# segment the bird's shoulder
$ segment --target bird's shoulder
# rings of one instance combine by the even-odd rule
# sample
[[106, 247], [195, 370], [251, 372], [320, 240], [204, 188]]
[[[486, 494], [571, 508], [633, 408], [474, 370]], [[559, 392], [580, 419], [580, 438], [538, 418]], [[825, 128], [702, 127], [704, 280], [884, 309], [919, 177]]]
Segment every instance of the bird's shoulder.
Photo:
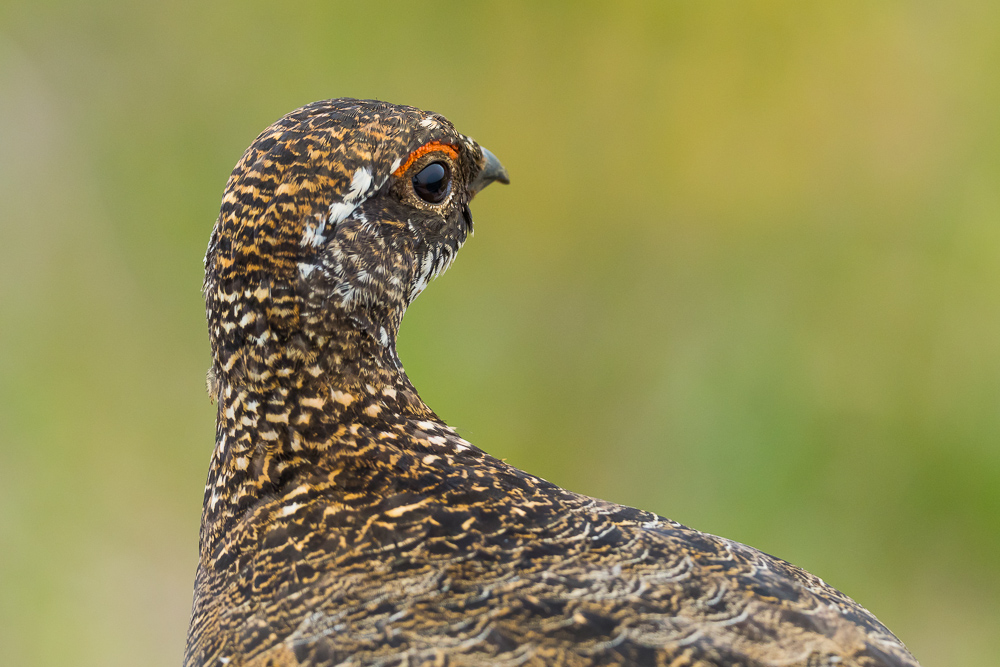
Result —
[[[281, 492], [262, 498], [220, 545], [218, 562], [204, 566], [200, 583], [217, 609], [215, 637], [229, 638], [240, 654], [272, 664], [338, 664], [350, 657], [357, 664], [433, 663], [444, 659], [450, 664], [574, 664], [580, 655], [592, 654], [592, 664], [651, 664], [688, 655], [693, 664], [770, 664], [800, 653], [804, 664], [908, 665], [905, 649], [871, 614], [815, 576], [756, 549], [699, 531], [651, 513], [573, 493], [491, 457], [449, 432], [426, 430], [382, 456], [341, 461], [339, 466], [315, 466]], [[222, 658], [227, 649], [220, 643], [213, 652]]]

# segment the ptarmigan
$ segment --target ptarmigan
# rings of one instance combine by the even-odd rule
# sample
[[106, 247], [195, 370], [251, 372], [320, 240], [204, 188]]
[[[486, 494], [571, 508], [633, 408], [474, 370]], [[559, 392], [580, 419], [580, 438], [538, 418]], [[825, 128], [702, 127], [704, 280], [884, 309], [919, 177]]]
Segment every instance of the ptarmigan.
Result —
[[396, 334], [405, 310], [430, 281], [449, 266], [474, 225], [468, 203], [488, 183], [509, 181], [498, 159], [437, 114], [375, 101], [338, 99], [309, 104], [277, 121], [256, 139], [232, 172], [208, 249], [204, 289], [213, 357], [208, 386], [218, 405], [216, 441], [205, 493], [195, 597], [184, 665], [195, 666], [567, 665], [758, 666], [917, 666], [903, 645], [866, 610], [813, 575], [753, 548], [691, 529], [663, 517], [567, 491], [494, 458], [463, 439], [422, 402], [395, 354]]

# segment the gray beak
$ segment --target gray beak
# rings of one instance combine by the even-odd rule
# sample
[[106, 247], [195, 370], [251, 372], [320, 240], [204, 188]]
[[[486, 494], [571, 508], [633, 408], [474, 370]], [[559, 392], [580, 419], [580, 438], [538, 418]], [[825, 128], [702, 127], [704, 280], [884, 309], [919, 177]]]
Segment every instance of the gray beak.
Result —
[[495, 155], [485, 148], [481, 147], [483, 155], [483, 165], [479, 173], [470, 185], [470, 190], [475, 194], [479, 192], [491, 183], [495, 181], [505, 184], [509, 184], [510, 180], [506, 170]]

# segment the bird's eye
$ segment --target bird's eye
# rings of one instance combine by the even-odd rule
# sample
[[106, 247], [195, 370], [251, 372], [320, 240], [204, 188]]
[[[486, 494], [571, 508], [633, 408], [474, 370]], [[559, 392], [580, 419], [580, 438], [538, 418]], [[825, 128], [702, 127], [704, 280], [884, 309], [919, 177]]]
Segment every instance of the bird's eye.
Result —
[[438, 161], [430, 164], [423, 168], [411, 179], [414, 191], [421, 199], [428, 203], [435, 204], [441, 203], [447, 197], [450, 187], [450, 168], [446, 163]]

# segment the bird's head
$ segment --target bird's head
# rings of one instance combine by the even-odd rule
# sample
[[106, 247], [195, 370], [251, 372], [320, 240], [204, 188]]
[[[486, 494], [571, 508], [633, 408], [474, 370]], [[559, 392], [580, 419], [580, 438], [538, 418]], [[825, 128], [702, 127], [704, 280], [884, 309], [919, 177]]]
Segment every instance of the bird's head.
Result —
[[315, 343], [348, 328], [390, 349], [404, 311], [429, 282], [447, 268], [473, 228], [469, 204], [474, 195], [493, 181], [508, 182], [507, 174], [497, 159], [441, 116], [414, 108], [373, 101], [337, 99], [313, 103], [290, 113], [265, 130], [247, 150], [228, 180], [220, 213], [206, 253], [205, 297], [214, 357], [213, 374], [229, 381], [264, 383], [289, 373], [316, 354]]

